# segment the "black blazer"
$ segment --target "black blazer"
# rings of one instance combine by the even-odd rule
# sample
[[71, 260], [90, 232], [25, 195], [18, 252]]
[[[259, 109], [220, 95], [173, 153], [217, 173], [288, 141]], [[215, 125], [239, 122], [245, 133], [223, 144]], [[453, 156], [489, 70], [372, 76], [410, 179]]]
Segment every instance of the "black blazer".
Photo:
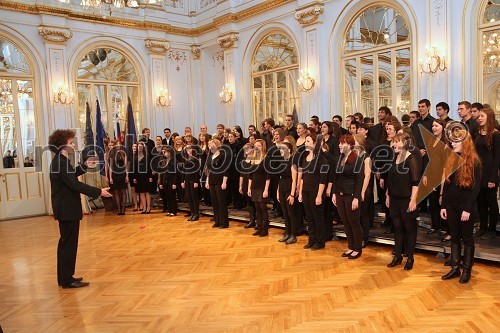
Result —
[[80, 165], [75, 169], [71, 164], [69, 159], [58, 152], [53, 159], [50, 168], [51, 196], [53, 213], [55, 219], [61, 221], [76, 221], [82, 219], [82, 211], [80, 193], [84, 194], [94, 199], [100, 196], [101, 189], [86, 184], [79, 181], [76, 177], [86, 173], [86, 166]]

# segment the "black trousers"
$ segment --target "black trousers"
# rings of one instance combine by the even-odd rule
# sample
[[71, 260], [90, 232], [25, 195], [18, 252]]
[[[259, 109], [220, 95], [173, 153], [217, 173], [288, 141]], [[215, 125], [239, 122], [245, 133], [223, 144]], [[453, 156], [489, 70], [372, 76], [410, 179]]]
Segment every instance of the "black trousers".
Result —
[[308, 230], [309, 238], [308, 243], [313, 244], [317, 244], [324, 245], [325, 241], [325, 228], [324, 209], [323, 205], [326, 198], [323, 194], [322, 204], [317, 206], [315, 200], [317, 196], [317, 191], [303, 191], [302, 196], [304, 206], [308, 222]]
[[339, 214], [343, 222], [346, 235], [348, 242], [348, 249], [358, 252], [362, 251], [362, 241], [363, 233], [360, 221], [360, 209], [353, 211], [352, 208], [352, 202], [354, 198], [352, 195], [341, 195], [338, 193], [336, 193], [336, 201]]
[[363, 233], [362, 240], [367, 242], [369, 238], [369, 229], [372, 224], [373, 226], [374, 214], [374, 205], [373, 188], [368, 187], [365, 193], [365, 200], [360, 203], [360, 221], [362, 228], [362, 235]]
[[78, 244], [80, 221], [58, 221], [59, 225], [60, 235], [57, 251], [57, 270], [58, 284], [64, 286], [71, 284], [73, 276], [75, 272], [76, 260]]
[[249, 196], [245, 194], [243, 196], [246, 203], [249, 214], [249, 217], [250, 221], [255, 221], [256, 219], [256, 208], [254, 202], [253, 202], [251, 197], [247, 197]]
[[206, 181], [202, 181], [202, 187], [203, 199], [204, 205], [209, 206], [211, 206], [212, 205], [210, 193], [210, 190], [205, 188]]
[[474, 241], [473, 234], [474, 224], [478, 217], [477, 210], [475, 207], [471, 213], [468, 221], [461, 221], [461, 217], [463, 210], [463, 202], [448, 202], [444, 208], [446, 209], [448, 225], [450, 230], [451, 238], [451, 242], [460, 244], [462, 240], [465, 246], [474, 247]]
[[282, 210], [285, 223], [286, 233], [288, 235], [297, 236], [297, 224], [296, 203], [297, 199], [295, 198], [293, 205], [290, 205], [287, 199], [291, 191], [281, 191], [281, 188], [279, 194], [280, 199], [280, 203]]
[[480, 223], [480, 230], [486, 230], [496, 232], [496, 227], [498, 218], [499, 210], [497, 199], [497, 192], [498, 188], [496, 187], [494, 188], [481, 188], [477, 199]]
[[395, 255], [398, 256], [402, 255], [404, 247], [409, 258], [413, 258], [416, 245], [417, 233], [417, 227], [416, 218], [418, 215], [418, 211], [408, 212], [408, 210], [410, 199], [402, 198], [404, 199], [390, 197], [390, 206], [389, 208], [394, 228], [395, 248]]
[[168, 196], [167, 191], [164, 187], [163, 189], [159, 189], [159, 192], [162, 199], [163, 206], [163, 210], [166, 211], [168, 210]]
[[324, 211], [325, 227], [325, 241], [331, 240], [333, 236], [333, 221], [335, 217], [334, 218], [333, 210], [335, 206], [332, 202], [332, 198], [325, 195], [325, 198], [323, 204]]
[[227, 202], [226, 191], [221, 188], [221, 185], [209, 185], [211, 199], [212, 201], [212, 205], [214, 213], [214, 220], [216, 226], [225, 227], [229, 226]]
[[431, 228], [434, 229], [445, 229], [443, 226], [443, 222], [440, 216], [440, 213], [441, 207], [439, 203], [440, 192], [439, 191], [433, 191], [429, 194], [428, 199], [429, 197], [429, 205], [431, 221], [432, 223]]
[[254, 202], [255, 208], [256, 221], [256, 225], [258, 230], [262, 230], [268, 228], [269, 224], [269, 218], [268, 213], [267, 202], [263, 201], [265, 202]]
[[239, 193], [239, 174], [235, 174], [237, 175], [232, 175], [228, 180], [227, 184], [228, 188], [227, 194], [228, 198], [228, 205], [231, 201], [233, 205], [233, 208], [238, 209], [242, 209], [244, 206], [243, 196]]
[[199, 215], [199, 203], [198, 188], [194, 188], [194, 184], [195, 184], [199, 183], [196, 181], [186, 181], [185, 187], [188, 199], [189, 209], [191, 214], [194, 215]]
[[169, 213], [176, 214], [177, 214], [178, 209], [178, 205], [176, 197], [177, 189], [172, 189], [172, 184], [168, 183], [167, 185], [164, 185], [167, 195], [168, 209]]

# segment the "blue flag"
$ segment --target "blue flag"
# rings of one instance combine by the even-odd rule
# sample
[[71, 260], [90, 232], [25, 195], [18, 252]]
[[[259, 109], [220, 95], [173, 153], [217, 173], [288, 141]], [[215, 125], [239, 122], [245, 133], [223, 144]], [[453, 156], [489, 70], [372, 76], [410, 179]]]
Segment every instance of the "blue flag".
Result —
[[104, 162], [104, 153], [105, 149], [104, 144], [104, 140], [106, 136], [105, 130], [102, 121], [102, 116], [100, 106], [98, 100], [96, 100], [97, 105], [96, 110], [96, 141], [97, 151], [99, 159], [99, 168], [101, 175], [105, 175]]
[[128, 153], [128, 158], [131, 159], [132, 157], [132, 146], [136, 141], [137, 136], [134, 117], [131, 100], [129, 96], [128, 101], [127, 111], [126, 126], [126, 135], [124, 143]]

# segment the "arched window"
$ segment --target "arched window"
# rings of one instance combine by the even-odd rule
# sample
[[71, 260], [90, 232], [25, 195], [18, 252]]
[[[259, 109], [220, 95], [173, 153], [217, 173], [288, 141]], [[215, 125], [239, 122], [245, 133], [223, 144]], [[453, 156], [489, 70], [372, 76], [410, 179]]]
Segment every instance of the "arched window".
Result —
[[271, 117], [275, 120], [277, 124], [283, 124], [285, 116], [298, 111], [300, 99], [299, 98], [297, 82], [298, 76], [298, 60], [296, 47], [289, 37], [280, 33], [275, 33], [265, 36], [259, 44], [254, 55], [252, 63], [253, 101], [254, 119], [256, 126], [265, 119]]
[[345, 101], [344, 108], [344, 116], [360, 111], [364, 116], [375, 117], [379, 107], [387, 106], [395, 113], [406, 113], [411, 100], [410, 92], [411, 82], [410, 78], [411, 68], [411, 38], [409, 28], [405, 19], [394, 9], [387, 6], [377, 5], [364, 9], [352, 22], [346, 32], [344, 44], [343, 61], [345, 79], [344, 90]]
[[[121, 52], [115, 49], [107, 47], [101, 47], [92, 49], [85, 53], [79, 64], [77, 71], [78, 111], [78, 120], [83, 132], [85, 131], [86, 111], [86, 103], [88, 102], [91, 108], [92, 114], [95, 115], [96, 102], [98, 100], [101, 108], [103, 125], [108, 136], [112, 139], [118, 137], [119, 134], [115, 132], [117, 121], [120, 125], [120, 130], [124, 132], [127, 114], [128, 97], [131, 99], [134, 114], [136, 129], [141, 130], [140, 117], [141, 108], [140, 87], [140, 83], [137, 74], [137, 70], [128, 57]], [[95, 117], [93, 115], [92, 121], [95, 131]]]
[[483, 2], [483, 13], [480, 18], [480, 22], [479, 27], [481, 39], [481, 49], [482, 59], [481, 63], [482, 71], [482, 80], [480, 80], [479, 98], [482, 102], [490, 104], [495, 111], [497, 118], [500, 116], [500, 0], [491, 0]]
[[[33, 73], [29, 61], [23, 52], [10, 40], [0, 35], [0, 149], [3, 159], [3, 168], [23, 168], [33, 164], [25, 164], [25, 159], [30, 162], [34, 160], [36, 138], [35, 107], [33, 93]], [[6, 158], [7, 155], [11, 156]]]

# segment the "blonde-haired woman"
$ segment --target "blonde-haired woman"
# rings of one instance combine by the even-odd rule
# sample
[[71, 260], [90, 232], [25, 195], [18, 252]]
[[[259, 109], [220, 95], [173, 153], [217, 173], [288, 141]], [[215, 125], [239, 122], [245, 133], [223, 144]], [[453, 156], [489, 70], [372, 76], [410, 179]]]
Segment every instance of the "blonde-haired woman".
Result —
[[251, 197], [255, 205], [257, 230], [253, 235], [256, 236], [264, 237], [268, 235], [269, 221], [267, 206], [269, 199], [269, 190], [270, 182], [269, 167], [265, 165], [268, 161], [266, 158], [267, 146], [265, 140], [261, 139], [257, 139], [254, 145], [255, 156], [253, 163], [255, 166], [255, 170], [249, 175], [248, 186], [248, 196]]

